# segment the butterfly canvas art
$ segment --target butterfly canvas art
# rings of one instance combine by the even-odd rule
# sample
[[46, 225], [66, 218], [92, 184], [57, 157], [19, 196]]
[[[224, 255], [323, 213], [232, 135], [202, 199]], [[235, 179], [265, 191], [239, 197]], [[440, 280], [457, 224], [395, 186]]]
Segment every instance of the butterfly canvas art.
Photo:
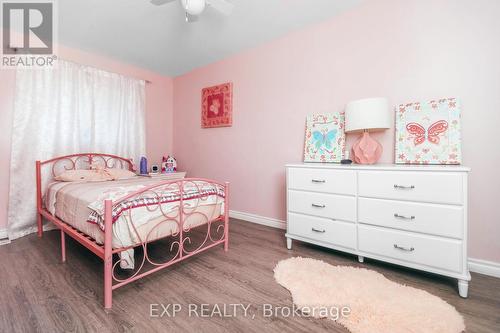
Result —
[[444, 98], [446, 99], [433, 100], [423, 103], [418, 102], [399, 105], [396, 109], [396, 144], [395, 157], [396, 163], [403, 164], [461, 164], [461, 110], [459, 101], [454, 98]]
[[308, 115], [306, 122], [306, 129], [304, 155], [304, 162], [340, 162], [344, 153], [345, 145], [344, 118], [344, 113], [328, 113], [326, 114], [318, 114]]

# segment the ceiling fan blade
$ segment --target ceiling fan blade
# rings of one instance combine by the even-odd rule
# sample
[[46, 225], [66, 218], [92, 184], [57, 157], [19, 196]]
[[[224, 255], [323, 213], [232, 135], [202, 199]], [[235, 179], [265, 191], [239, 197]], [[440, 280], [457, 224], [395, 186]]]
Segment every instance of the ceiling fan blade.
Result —
[[198, 21], [199, 16], [195, 15], [192, 15], [188, 13], [185, 13], [186, 17], [186, 22], [189, 22], [190, 23]]
[[151, 0], [150, 2], [154, 5], [158, 6], [163, 5], [167, 3], [173, 2], [177, 0]]
[[232, 12], [234, 6], [235, 5], [225, 0], [207, 0], [207, 4], [211, 6], [218, 11], [225, 15], [230, 15]]

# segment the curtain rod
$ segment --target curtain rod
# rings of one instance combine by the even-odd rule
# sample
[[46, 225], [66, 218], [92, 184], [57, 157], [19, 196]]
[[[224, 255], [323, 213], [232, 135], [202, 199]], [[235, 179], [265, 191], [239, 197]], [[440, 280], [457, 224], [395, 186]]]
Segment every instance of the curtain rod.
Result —
[[[110, 73], [124, 76], [128, 76], [128, 77], [140, 80], [145, 81], [145, 83], [150, 84], [153, 82], [147, 79], [144, 79], [133, 76], [125, 75], [121, 73], [114, 72], [107, 70], [99, 68], [98, 67], [84, 64], [81, 64], [71, 60], [68, 60], [62, 57], [63, 58], [59, 57], [57, 58], [60, 59], [64, 61], [71, 62], [78, 65], [90, 67], [95, 69], [105, 71]], [[17, 49], [14, 49], [14, 52], [17, 53]]]
[[144, 81], [147, 84], [152, 84], [152, 81], [148, 80], [149, 79], [144, 79], [134, 76], [127, 75], [120, 73], [110, 71], [105, 69], [99, 68], [95, 66], [84, 64], [78, 63], [74, 61], [65, 59], [60, 57], [58, 57], [58, 60], [62, 60], [64, 61], [73, 63], [79, 65], [93, 68], [99, 70], [104, 71], [109, 73], [114, 74], [125, 76], [136, 79]]

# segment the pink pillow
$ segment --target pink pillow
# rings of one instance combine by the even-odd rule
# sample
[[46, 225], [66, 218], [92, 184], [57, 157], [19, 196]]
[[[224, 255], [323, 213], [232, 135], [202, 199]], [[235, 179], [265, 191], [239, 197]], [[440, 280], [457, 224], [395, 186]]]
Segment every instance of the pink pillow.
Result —
[[135, 173], [125, 169], [115, 168], [111, 168], [109, 169], [105, 169], [104, 172], [106, 172], [113, 180], [117, 180], [128, 179], [138, 176]]
[[68, 170], [55, 177], [55, 180], [59, 181], [68, 182], [85, 181], [89, 182], [94, 181], [104, 181], [113, 180], [113, 177], [107, 173], [100, 170]]

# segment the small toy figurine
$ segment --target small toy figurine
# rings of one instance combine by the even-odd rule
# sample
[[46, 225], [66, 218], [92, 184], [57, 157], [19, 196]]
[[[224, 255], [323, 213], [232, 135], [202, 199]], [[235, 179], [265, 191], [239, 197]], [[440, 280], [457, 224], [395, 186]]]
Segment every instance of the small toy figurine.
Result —
[[169, 155], [166, 160], [166, 172], [169, 173], [176, 172], [177, 170], [177, 164], [176, 159], [172, 156]]
[[177, 164], [176, 159], [172, 156], [168, 155], [167, 157], [163, 157], [162, 159], [161, 170], [162, 173], [172, 173], [177, 171]]

